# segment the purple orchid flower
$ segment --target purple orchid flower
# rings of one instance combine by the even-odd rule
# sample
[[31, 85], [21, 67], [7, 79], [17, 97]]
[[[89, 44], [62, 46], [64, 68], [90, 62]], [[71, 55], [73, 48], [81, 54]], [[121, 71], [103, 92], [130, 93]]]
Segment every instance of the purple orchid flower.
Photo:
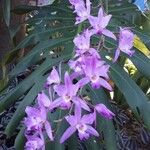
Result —
[[81, 109], [78, 105], [77, 107], [79, 107], [75, 109], [75, 115], [66, 116], [65, 118], [70, 125], [70, 127], [65, 131], [60, 140], [60, 143], [62, 143], [66, 140], [74, 133], [77, 131], [78, 131], [79, 138], [82, 140], [84, 139], [88, 139], [90, 136], [91, 135], [97, 136], [98, 137], [99, 135], [97, 131], [91, 126], [89, 125], [92, 125], [95, 120], [95, 114], [93, 113], [89, 113], [91, 114], [83, 115], [81, 118]]
[[76, 17], [76, 21], [75, 24], [78, 24], [84, 21], [89, 18], [91, 9], [91, 4], [90, 0], [86, 0], [86, 4], [83, 5], [82, 1], [80, 4], [81, 5], [75, 5], [75, 11], [73, 12], [77, 13], [78, 17]]
[[98, 15], [98, 17], [91, 16], [88, 18], [90, 23], [93, 28], [93, 34], [102, 34], [106, 36], [114, 39], [115, 41], [116, 39], [115, 35], [112, 33], [112, 32], [107, 29], [106, 28], [112, 16], [113, 15], [106, 15], [105, 12], [104, 13], [102, 6], [99, 10]]
[[109, 78], [108, 73], [109, 69], [109, 65], [105, 65], [105, 62], [98, 59], [97, 58], [97, 57], [93, 55], [93, 56], [88, 57], [86, 58], [84, 63], [86, 63], [83, 66], [84, 73], [86, 77], [81, 80], [80, 83], [81, 85], [81, 82], [83, 87], [84, 84], [88, 84], [86, 83], [91, 82], [92, 87], [95, 88], [100, 88], [100, 86], [101, 86], [111, 91], [112, 91], [112, 87], [110, 85], [107, 81]]
[[92, 35], [88, 29], [84, 31], [81, 35], [77, 35], [77, 37], [75, 37], [73, 41], [74, 43], [77, 48], [78, 49], [84, 51], [91, 49], [90, 48], [90, 41], [91, 35]]
[[47, 85], [58, 84], [62, 81], [61, 80], [59, 74], [55, 68], [54, 66], [53, 69], [47, 79], [47, 83], [46, 81]]
[[49, 136], [50, 140], [53, 140], [53, 138], [51, 126], [49, 122], [47, 120], [47, 113], [45, 108], [43, 107], [36, 108], [32, 107], [28, 107], [30, 106], [26, 107], [25, 111], [27, 115], [27, 116], [24, 121], [25, 124], [27, 128], [27, 131], [31, 131], [31, 130], [35, 131], [39, 131], [44, 127], [48, 136]]
[[61, 107], [63, 109], [68, 109], [72, 106], [71, 105], [72, 102], [76, 104], [76, 103], [80, 103], [82, 108], [89, 111], [90, 110], [86, 103], [82, 99], [77, 96], [77, 91], [78, 93], [79, 88], [78, 84], [73, 84], [71, 79], [68, 73], [66, 71], [64, 79], [64, 85], [56, 85], [54, 88], [54, 89], [58, 95], [59, 97], [60, 95], [60, 97], [52, 102], [52, 107]]
[[127, 54], [131, 57], [134, 53], [134, 51], [130, 49], [133, 47], [134, 35], [128, 28], [120, 28], [119, 43], [119, 45], [116, 51], [115, 55], [114, 62], [116, 62], [119, 56], [121, 51]]
[[45, 149], [45, 145], [44, 141], [41, 137], [37, 136], [26, 136], [27, 140], [27, 141], [25, 145], [25, 150], [42, 150], [40, 149], [44, 150]]
[[76, 53], [75, 57], [82, 55], [85, 53], [94, 54], [98, 56], [99, 58], [99, 55], [97, 51], [93, 48], [90, 48], [90, 39], [93, 34], [94, 33], [89, 30], [87, 28], [81, 35], [77, 35], [77, 37], [75, 37], [73, 41], [76, 47]]
[[90, 15], [91, 8], [91, 4], [90, 0], [86, 0], [86, 5], [85, 2], [82, 0], [69, 0], [72, 5], [73, 5], [75, 9], [74, 13], [77, 13], [78, 17], [76, 17], [76, 21], [75, 24], [78, 24], [86, 20]]
[[111, 119], [116, 115], [108, 109], [104, 104], [98, 104], [95, 106], [95, 110], [102, 116], [107, 119]]

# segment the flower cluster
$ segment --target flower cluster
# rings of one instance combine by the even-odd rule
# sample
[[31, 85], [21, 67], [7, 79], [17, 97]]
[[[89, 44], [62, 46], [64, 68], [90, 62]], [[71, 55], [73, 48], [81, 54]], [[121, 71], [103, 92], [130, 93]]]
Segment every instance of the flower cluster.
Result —
[[[36, 106], [32, 107], [27, 107], [26, 110], [27, 117], [25, 118], [24, 122], [27, 128], [25, 133], [27, 140], [25, 147], [28, 150], [44, 149], [45, 142], [45, 134], [47, 134], [50, 140], [54, 140], [54, 133], [51, 126], [47, 116], [48, 112], [52, 113], [54, 111], [58, 109], [69, 110], [68, 115], [64, 117], [70, 126], [68, 128], [63, 134], [59, 142], [62, 143], [65, 141], [73, 134], [77, 131], [78, 135], [81, 140], [87, 139], [91, 136], [99, 136], [99, 134], [93, 126], [98, 114], [107, 119], [112, 119], [115, 114], [108, 109], [105, 105], [101, 103], [94, 105], [86, 100], [81, 94], [84, 87], [89, 84], [95, 89], [104, 88], [110, 91], [114, 90], [109, 83], [109, 66], [102, 60], [100, 54], [99, 56], [98, 50], [91, 46], [90, 44], [92, 36], [96, 35], [101, 36], [106, 36], [115, 40], [117, 39], [113, 32], [112, 32], [106, 28], [112, 16], [105, 13], [102, 7], [99, 10], [97, 17], [91, 15], [91, 4], [90, 0], [86, 0], [86, 3], [82, 0], [69, 0], [75, 10], [76, 11], [73, 12], [77, 14], [76, 21], [75, 25], [84, 22], [82, 21], [88, 20], [90, 24], [90, 28], [86, 29], [81, 33], [76, 36], [73, 41], [75, 46], [75, 54], [73, 58], [69, 60], [68, 64], [72, 71], [69, 73], [67, 70], [62, 81], [60, 73], [54, 66], [51, 72], [47, 79], [46, 84], [47, 91], [49, 92], [48, 97], [44, 91], [38, 94], [37, 100], [38, 102]], [[131, 56], [133, 55], [134, 51], [132, 51], [134, 34], [127, 28], [120, 28], [119, 42], [118, 47], [116, 51], [114, 62], [118, 59], [120, 52], [121, 51]], [[73, 83], [74, 79], [76, 79], [76, 83]]]
[[25, 124], [27, 128], [26, 131], [25, 135], [28, 141], [26, 143], [25, 148], [28, 150], [34, 149], [32, 150], [40, 149], [44, 148], [44, 137], [43, 132], [44, 130], [47, 134], [50, 140], [53, 140], [53, 138], [51, 126], [48, 120], [47, 119], [47, 113], [53, 109], [52, 103], [45, 93], [43, 92], [41, 93], [39, 93], [37, 98], [38, 100], [38, 106], [34, 107], [30, 107], [28, 106], [25, 111], [27, 115], [27, 116], [24, 121]]

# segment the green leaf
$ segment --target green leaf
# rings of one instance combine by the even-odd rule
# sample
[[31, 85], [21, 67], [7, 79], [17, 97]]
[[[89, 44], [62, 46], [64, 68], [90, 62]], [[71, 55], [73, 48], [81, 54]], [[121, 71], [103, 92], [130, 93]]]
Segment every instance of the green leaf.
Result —
[[73, 135], [69, 138], [67, 144], [69, 145], [67, 146], [68, 150], [72, 149], [70, 150], [77, 150], [78, 148], [78, 141], [79, 143], [78, 139], [77, 134], [73, 133], [75, 134]]
[[25, 129], [25, 127], [22, 127], [22, 128], [18, 134], [15, 140], [14, 146], [16, 150], [24, 150], [24, 146], [25, 142], [26, 139], [24, 135]]
[[115, 2], [111, 1], [111, 4], [109, 4], [109, 9], [108, 9], [110, 14], [116, 15], [114, 14], [118, 15], [119, 12], [120, 14], [123, 13], [130, 12], [130, 13], [136, 10], [136, 7], [128, 2], [126, 1], [127, 2], [122, 1], [122, 6], [120, 1], [120, 5]]
[[119, 65], [111, 63], [109, 60], [105, 60], [110, 64], [111, 70], [110, 75], [114, 82], [123, 94], [125, 97], [127, 102], [131, 108], [134, 113], [138, 116], [140, 115], [143, 120], [145, 124], [150, 130], [150, 120], [149, 116], [150, 112], [150, 103], [148, 102], [149, 100], [143, 92], [129, 76]]
[[4, 19], [5, 21], [7, 26], [9, 27], [10, 21], [10, 9], [11, 1], [9, 0], [3, 0], [3, 13]]
[[46, 36], [50, 37], [50, 35], [56, 32], [61, 32], [69, 30], [74, 28], [74, 26], [72, 25], [67, 26], [69, 25], [65, 26], [58, 27], [47, 29], [40, 31], [31, 33], [31, 34], [22, 40], [14, 50], [15, 50], [19, 49], [24, 48], [32, 44], [34, 43], [32, 42], [36, 43], [41, 40], [40, 37], [46, 37], [44, 36], [48, 37]]
[[74, 38], [72, 37], [67, 37], [69, 38], [55, 39], [41, 42], [32, 49], [31, 52], [28, 53], [27, 56], [24, 57], [16, 66], [10, 73], [10, 76], [13, 77], [24, 71], [24, 70], [32, 64], [35, 64], [40, 57], [41, 57], [40, 55], [41, 53], [47, 51], [45, 50], [49, 48], [49, 51], [53, 50], [52, 48], [56, 47], [54, 46], [59, 46], [64, 43]]
[[34, 24], [40, 22], [41, 20], [46, 21], [56, 21], [54, 20], [62, 21], [62, 19], [64, 23], [65, 21], [67, 24], [67, 22], [71, 24], [72, 23], [74, 22], [74, 18], [70, 17], [56, 16], [46, 16], [43, 18], [44, 17], [39, 17], [35, 16], [37, 17], [31, 18], [31, 19], [26, 21], [27, 24]]
[[150, 63], [150, 59], [143, 54], [137, 51], [136, 51], [133, 56], [129, 58], [134, 64], [143, 75], [145, 75], [149, 80], [150, 78], [150, 68], [149, 70]]
[[85, 141], [84, 143], [86, 147], [86, 150], [101, 150], [103, 149], [99, 146], [100, 138], [99, 141], [95, 139], [97, 138], [91, 137], [91, 138]]
[[1, 91], [7, 86], [8, 82], [8, 76], [4, 77], [4, 78], [0, 80], [0, 91]]
[[38, 9], [38, 7], [36, 6], [23, 5], [19, 5], [17, 6], [12, 10], [10, 11], [16, 14], [22, 15], [30, 12]]

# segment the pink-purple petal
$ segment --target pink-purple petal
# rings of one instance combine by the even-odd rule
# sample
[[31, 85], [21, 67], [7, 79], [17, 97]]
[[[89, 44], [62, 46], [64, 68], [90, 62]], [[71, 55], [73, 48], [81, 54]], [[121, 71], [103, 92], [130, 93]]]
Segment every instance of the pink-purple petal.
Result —
[[79, 133], [81, 132], [78, 133], [80, 140], [87, 139], [88, 139], [90, 135], [89, 134], [85, 132], [86, 133]]
[[97, 104], [95, 107], [96, 111], [105, 118], [107, 119], [111, 119], [116, 115], [108, 109], [104, 104]]
[[114, 56], [113, 62], [116, 62], [118, 60], [120, 53], [120, 49], [117, 49], [115, 53], [115, 58]]
[[39, 106], [49, 107], [51, 103], [50, 100], [46, 94], [42, 91], [42, 93], [39, 93], [37, 98]]
[[77, 120], [75, 116], [71, 115], [67, 116], [65, 118], [70, 125], [71, 126], [75, 126], [77, 124]]
[[101, 21], [100, 22], [101, 29], [102, 27], [104, 29], [108, 24], [112, 16], [113, 15], [108, 15], [104, 17], [103, 17]]
[[90, 111], [90, 109], [86, 102], [86, 101], [83, 100], [79, 98], [78, 101], [79, 99], [79, 103], [82, 109], [83, 108], [85, 110]]
[[99, 9], [98, 16], [99, 21], [103, 18], [104, 14], [103, 8], [102, 7]]
[[66, 87], [63, 85], [55, 85], [54, 88], [55, 92], [60, 96], [64, 95], [67, 91]]
[[109, 90], [110, 91], [112, 91], [112, 88], [108, 82], [102, 78], [101, 77], [99, 81], [101, 86]]
[[61, 97], [59, 98], [58, 98], [52, 102], [50, 108], [53, 109], [58, 107], [62, 104], [63, 100]]
[[74, 113], [77, 121], [79, 121], [81, 118], [81, 108], [80, 103], [76, 103], [75, 106], [75, 112]]
[[93, 135], [97, 137], [99, 136], [99, 133], [91, 126], [87, 125], [87, 132], [91, 135]]
[[50, 124], [47, 120], [45, 123], [45, 129], [47, 134], [51, 141], [55, 140], [54, 139], [52, 133], [52, 129]]
[[27, 106], [25, 110], [26, 114], [29, 116], [36, 116], [39, 112], [39, 110], [33, 107]]
[[103, 29], [102, 32], [102, 34], [106, 36], [114, 39], [115, 40], [116, 40], [116, 36], [110, 31], [106, 29]]
[[60, 140], [60, 143], [64, 143], [73, 133], [77, 130], [76, 127], [69, 126], [71, 127], [67, 128], [67, 129], [63, 134]]
[[81, 88], [85, 86], [87, 84], [88, 84], [90, 80], [88, 80], [90, 79], [86, 77], [84, 78], [83, 78], [77, 82], [77, 85]]
[[92, 113], [85, 115], [81, 118], [81, 122], [85, 123], [86, 124], [93, 124], [93, 122], [94, 122], [96, 118], [95, 117], [95, 113]]
[[60, 79], [59, 74], [55, 68], [54, 66], [53, 69], [50, 74], [48, 78], [47, 79], [47, 84], [50, 85], [54, 83], [55, 84], [59, 84], [60, 83]]
[[[97, 23], [97, 17], [92, 16], [91, 15], [88, 19], [90, 23], [93, 27], [96, 27]], [[95, 33], [95, 30], [93, 30], [93, 33]]]

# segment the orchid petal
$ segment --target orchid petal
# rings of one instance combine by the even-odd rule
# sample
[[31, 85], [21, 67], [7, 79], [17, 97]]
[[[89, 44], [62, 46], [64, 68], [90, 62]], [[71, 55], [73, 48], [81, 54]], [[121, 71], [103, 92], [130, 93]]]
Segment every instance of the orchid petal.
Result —
[[65, 74], [64, 80], [65, 86], [67, 90], [67, 92], [71, 90], [69, 89], [72, 89], [72, 82], [68, 73], [67, 71]]
[[89, 134], [85, 132], [86, 133], [79, 133], [81, 132], [78, 133], [80, 140], [87, 139], [89, 138]]
[[90, 109], [86, 102], [83, 100], [79, 98], [78, 99], [79, 103], [82, 109], [83, 108], [85, 110], [90, 111]]
[[50, 108], [53, 109], [58, 107], [62, 104], [63, 100], [61, 97], [59, 98], [58, 98], [52, 102]]
[[93, 122], [94, 122], [96, 118], [95, 117], [95, 113], [92, 113], [85, 115], [81, 118], [81, 122], [85, 123], [86, 124], [93, 124]]
[[95, 107], [96, 111], [100, 114], [105, 118], [108, 119], [112, 119], [114, 115], [115, 117], [115, 114], [108, 109], [104, 104], [97, 104]]
[[78, 72], [73, 72], [70, 76], [71, 80], [78, 78], [81, 74]]
[[66, 116], [65, 118], [70, 125], [71, 126], [75, 126], [77, 123], [76, 117], [72, 115], [68, 115], [70, 116]]
[[63, 134], [60, 140], [60, 143], [64, 143], [64, 141], [65, 141], [77, 130], [76, 127], [72, 127], [72, 126], [68, 128]]
[[55, 140], [53, 139], [52, 130], [52, 129], [50, 124], [47, 120], [45, 123], [45, 129], [47, 134], [51, 141]]
[[89, 78], [85, 77], [86, 78], [83, 78], [77, 82], [77, 84], [80, 88], [84, 86], [88, 83], [89, 83], [90, 79], [89, 81]]
[[39, 106], [49, 107], [51, 103], [50, 100], [46, 94], [42, 91], [42, 93], [39, 93], [37, 98]]
[[101, 22], [100, 21], [104, 16], [104, 12], [102, 6], [99, 10], [98, 14], [98, 18], [99, 20], [97, 21]]
[[122, 51], [127, 54], [131, 57], [132, 57], [132, 55], [136, 52], [133, 50], [125, 50], [127, 51]]
[[39, 112], [39, 110], [33, 107], [27, 106], [25, 110], [26, 114], [29, 116], [36, 116]]
[[115, 55], [114, 60], [113, 58], [113, 62], [116, 62], [117, 61], [120, 54], [120, 49], [117, 49]]
[[51, 85], [52, 84], [54, 83], [59, 84], [60, 82], [60, 78], [58, 73], [56, 69], [55, 68], [54, 66], [53, 69], [50, 74], [48, 78], [47, 79], [47, 84]]
[[97, 138], [99, 135], [99, 133], [91, 126], [87, 125], [87, 132], [91, 134], [92, 135], [96, 136]]
[[106, 29], [103, 29], [102, 32], [102, 34], [106, 36], [114, 39], [115, 40], [116, 40], [116, 36], [110, 31]]
[[60, 106], [61, 109], [69, 109], [71, 106], [71, 102], [69, 101], [70, 102], [66, 102], [63, 100]]
[[80, 104], [76, 102], [75, 105], [75, 116], [78, 121], [81, 119], [81, 108]]
[[54, 91], [60, 96], [64, 95], [65, 93], [66, 95], [67, 90], [66, 92], [66, 87], [63, 85], [55, 85], [54, 87]]
[[90, 0], [86, 0], [86, 3], [87, 13], [90, 14], [91, 8], [91, 4]]
[[103, 77], [107, 79], [109, 79], [108, 73], [109, 69], [110, 66], [108, 65], [104, 65], [102, 66], [97, 68], [98, 75], [101, 77]]
[[104, 29], [108, 24], [112, 16], [113, 15], [108, 15], [104, 17], [103, 17], [100, 22], [100, 27]]
[[[97, 17], [91, 16], [90, 15], [88, 19], [91, 25], [91, 26], [96, 27], [98, 22], [97, 19]], [[95, 31], [96, 30], [92, 31], [95, 32]]]
[[102, 78], [101, 77], [99, 81], [100, 85], [109, 90], [112, 91], [112, 88], [108, 82]]

